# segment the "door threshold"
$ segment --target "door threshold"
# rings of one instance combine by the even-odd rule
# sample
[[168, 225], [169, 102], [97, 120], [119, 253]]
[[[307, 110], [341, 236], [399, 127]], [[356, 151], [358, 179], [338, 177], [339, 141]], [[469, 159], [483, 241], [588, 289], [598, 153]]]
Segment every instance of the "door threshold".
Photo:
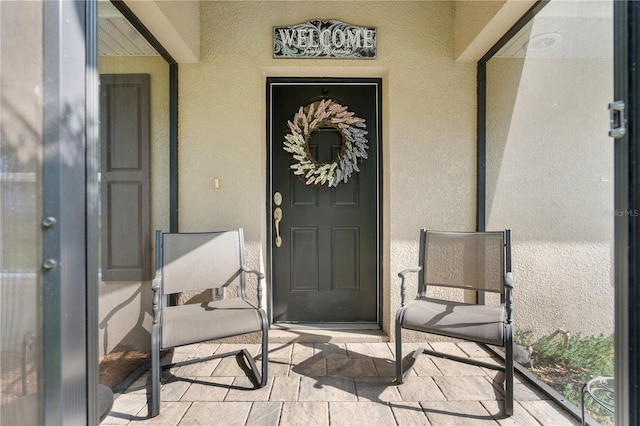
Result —
[[324, 343], [328, 342], [337, 343], [378, 343], [387, 342], [390, 340], [388, 335], [376, 326], [376, 329], [368, 328], [347, 328], [344, 323], [342, 327], [313, 325], [309, 325], [291, 324], [284, 326], [281, 324], [274, 324], [269, 331], [269, 342], [276, 343]]
[[363, 323], [359, 322], [349, 323], [344, 322], [342, 323], [292, 323], [276, 323], [272, 324], [272, 328], [278, 329], [295, 330], [299, 329], [306, 330], [304, 329], [323, 330], [380, 330], [379, 324], [375, 323]]

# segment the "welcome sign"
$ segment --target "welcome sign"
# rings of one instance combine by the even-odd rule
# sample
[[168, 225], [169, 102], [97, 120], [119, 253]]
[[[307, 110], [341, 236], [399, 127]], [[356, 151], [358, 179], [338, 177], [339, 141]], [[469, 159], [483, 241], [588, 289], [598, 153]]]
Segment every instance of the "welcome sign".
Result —
[[313, 20], [300, 24], [287, 27], [274, 27], [273, 33], [274, 43], [273, 58], [320, 58], [375, 59], [376, 55], [376, 28], [356, 26], [335, 20], [324, 21], [320, 20]]

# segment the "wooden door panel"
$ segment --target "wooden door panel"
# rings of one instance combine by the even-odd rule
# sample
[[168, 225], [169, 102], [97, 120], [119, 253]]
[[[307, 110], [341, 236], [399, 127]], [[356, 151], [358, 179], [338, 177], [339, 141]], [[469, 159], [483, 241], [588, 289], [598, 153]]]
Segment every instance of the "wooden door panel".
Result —
[[354, 175], [350, 181], [337, 187], [332, 193], [331, 202], [332, 207], [359, 207], [359, 180], [358, 175]]
[[298, 179], [291, 179], [290, 183], [291, 189], [291, 207], [319, 207], [318, 190], [319, 189], [305, 185], [305, 183]]
[[297, 227], [291, 229], [290, 235], [291, 245], [290, 255], [291, 257], [291, 278], [290, 285], [291, 291], [318, 291], [320, 287], [319, 284], [319, 266], [318, 262], [319, 258], [318, 250], [319, 246], [319, 231], [317, 227]]
[[332, 261], [332, 275], [331, 279], [333, 291], [348, 290], [358, 291], [360, 287], [360, 278], [359, 274], [360, 268], [359, 245], [359, 227], [334, 227], [332, 230], [331, 249]]

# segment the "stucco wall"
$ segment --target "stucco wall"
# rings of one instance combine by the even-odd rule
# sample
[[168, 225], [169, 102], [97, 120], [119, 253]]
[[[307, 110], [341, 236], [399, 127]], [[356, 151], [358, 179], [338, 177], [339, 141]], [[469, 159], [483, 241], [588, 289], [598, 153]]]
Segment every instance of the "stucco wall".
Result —
[[[397, 271], [417, 263], [418, 232], [421, 226], [444, 229], [471, 230], [475, 227], [476, 77], [475, 64], [454, 63], [454, 2], [254, 2], [201, 2], [201, 63], [180, 65], [179, 98], [179, 207], [180, 229], [184, 231], [233, 226], [244, 226], [248, 247], [248, 264], [262, 265], [266, 251], [266, 77], [271, 76], [376, 76], [383, 78], [383, 234], [384, 240], [383, 283], [384, 330], [389, 331], [392, 316], [399, 304]], [[358, 25], [378, 27], [378, 55], [376, 60], [278, 60], [272, 58], [272, 27], [299, 23], [314, 18], [340, 20]], [[220, 189], [214, 189], [214, 178], [220, 179]]]
[[[141, 73], [150, 74], [151, 109], [150, 114], [151, 125], [150, 134], [151, 145], [150, 149], [151, 175], [151, 220], [152, 232], [156, 229], [169, 231], [169, 67], [165, 60], [160, 57], [100, 57], [98, 63], [100, 73]], [[99, 298], [99, 334], [100, 354], [103, 355], [115, 349], [124, 348], [146, 351], [150, 348], [151, 300], [152, 294], [149, 282], [101, 282]]]
[[482, 1], [472, 0], [456, 0], [455, 35], [455, 58], [459, 61], [471, 61], [476, 62], [482, 58], [500, 39], [536, 2], [535, 0], [486, 0]]
[[487, 226], [492, 229], [512, 228], [514, 242], [515, 320], [517, 328], [531, 331], [536, 335], [551, 333], [559, 329], [584, 334], [613, 333], [613, 259], [613, 144], [607, 134], [608, 114], [606, 107], [612, 92], [612, 59], [608, 58], [567, 56], [551, 59], [491, 59], [487, 65], [488, 100], [487, 171]]

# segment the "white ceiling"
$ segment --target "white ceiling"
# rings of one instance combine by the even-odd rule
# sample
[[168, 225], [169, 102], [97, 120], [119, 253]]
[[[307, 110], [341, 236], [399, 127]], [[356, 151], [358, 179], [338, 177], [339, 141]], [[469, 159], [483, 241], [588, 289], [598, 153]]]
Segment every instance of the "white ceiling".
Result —
[[613, 1], [589, 1], [581, 0], [565, 1], [552, 0], [493, 57], [502, 58], [611, 58], [613, 53]]
[[160, 56], [157, 52], [148, 42], [108, 0], [98, 1], [98, 56]]

